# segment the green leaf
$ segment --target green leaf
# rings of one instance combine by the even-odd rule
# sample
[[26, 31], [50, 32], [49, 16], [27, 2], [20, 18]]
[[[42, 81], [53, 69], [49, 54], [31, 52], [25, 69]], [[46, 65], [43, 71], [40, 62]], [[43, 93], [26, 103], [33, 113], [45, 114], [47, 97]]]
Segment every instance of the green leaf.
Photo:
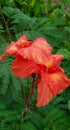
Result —
[[64, 28], [65, 30], [66, 31], [70, 33], [70, 26], [68, 26]]
[[68, 108], [70, 111], [70, 99], [68, 102]]
[[37, 130], [34, 125], [30, 122], [24, 122], [23, 127], [24, 130]]
[[69, 60], [70, 60], [70, 53], [67, 49], [63, 48], [64, 49], [59, 49], [57, 52], [57, 54], [61, 54], [64, 55], [65, 58]]
[[14, 11], [14, 8], [10, 7], [3, 7], [2, 13], [3, 12], [7, 17], [11, 17], [14, 13], [15, 9]]
[[66, 129], [70, 127], [70, 125], [68, 120], [70, 119], [69, 116], [66, 116], [66, 113], [63, 111], [56, 108], [53, 109], [49, 112], [51, 113], [48, 113], [47, 117], [43, 119], [44, 126], [44, 130], [51, 130], [49, 129], [55, 130], [53, 129], [57, 130], [55, 129], [59, 130], [62, 130]]

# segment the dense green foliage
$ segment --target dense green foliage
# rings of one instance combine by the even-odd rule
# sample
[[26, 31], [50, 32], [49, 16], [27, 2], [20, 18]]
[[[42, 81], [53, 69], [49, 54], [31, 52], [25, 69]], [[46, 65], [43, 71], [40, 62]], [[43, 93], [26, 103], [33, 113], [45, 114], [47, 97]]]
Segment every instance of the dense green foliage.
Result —
[[[16, 41], [22, 34], [26, 34], [30, 40], [34, 40], [36, 37], [40, 37], [42, 36], [46, 38], [53, 48], [53, 53], [55, 53], [64, 54], [65, 58], [61, 64], [68, 76], [69, 78], [70, 76], [70, 14], [69, 10], [70, 0], [61, 0], [54, 2], [51, 0], [38, 0], [30, 0], [32, 1], [24, 0], [0, 0], [0, 56], [4, 51], [5, 47], [11, 42], [9, 41]], [[13, 60], [13, 58], [8, 56], [7, 56], [6, 60], [2, 63], [1, 61], [0, 64], [0, 130], [40, 130], [70, 130], [70, 95], [69, 97], [70, 92], [70, 88], [67, 88], [64, 92], [53, 99], [48, 106], [37, 108], [35, 107], [37, 90], [35, 89], [34, 97], [33, 97], [31, 105], [27, 115], [25, 118], [22, 118], [22, 113], [28, 97], [31, 85], [31, 79], [24, 79], [16, 78], [12, 73], [10, 67]]]

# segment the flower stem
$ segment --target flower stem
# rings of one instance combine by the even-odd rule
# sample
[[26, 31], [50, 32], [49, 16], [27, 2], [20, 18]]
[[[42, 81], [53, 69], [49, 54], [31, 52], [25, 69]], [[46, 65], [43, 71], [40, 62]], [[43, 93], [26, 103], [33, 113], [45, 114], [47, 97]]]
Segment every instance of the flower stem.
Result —
[[33, 81], [32, 86], [30, 92], [30, 94], [27, 101], [24, 111], [22, 114], [22, 117], [25, 117], [27, 113], [31, 103], [32, 98], [34, 94], [34, 89], [35, 85], [39, 82], [39, 80], [35, 80], [35, 77], [33, 77]]

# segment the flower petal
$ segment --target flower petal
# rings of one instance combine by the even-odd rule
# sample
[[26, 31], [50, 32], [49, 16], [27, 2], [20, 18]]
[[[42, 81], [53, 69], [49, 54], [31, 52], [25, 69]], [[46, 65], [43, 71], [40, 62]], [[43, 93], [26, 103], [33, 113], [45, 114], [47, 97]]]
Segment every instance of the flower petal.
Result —
[[6, 57], [6, 53], [5, 51], [1, 57], [0, 55], [0, 61], [4, 61]]
[[24, 59], [20, 56], [18, 56], [15, 60], [12, 65], [12, 70], [15, 75], [16, 76], [21, 78], [25, 78], [29, 76], [33, 73], [37, 73], [39, 69], [39, 68], [34, 62], [30, 60]]
[[50, 89], [51, 89], [54, 96], [55, 96], [65, 90], [65, 88], [67, 88], [70, 84], [70, 79], [68, 79], [66, 75], [63, 70], [63, 68], [62, 70], [59, 66], [53, 73], [50, 73], [46, 75], [46, 80]]
[[39, 48], [43, 53], [45, 55], [49, 57], [50, 56], [52, 51], [52, 46], [51, 48], [50, 43], [49, 45], [45, 38], [37, 38], [33, 43], [33, 47]]
[[47, 83], [45, 78], [45, 74], [44, 77], [42, 77], [41, 81], [38, 86], [38, 94], [36, 106], [38, 107], [48, 105], [49, 101], [51, 100], [53, 96], [52, 92]]
[[31, 46], [27, 48], [19, 50], [18, 53], [24, 58], [28, 58], [26, 59], [32, 60], [38, 64], [42, 64], [45, 65], [49, 58], [51, 54], [52, 49], [49, 44], [48, 44], [44, 38], [37, 38]]
[[34, 61], [36, 58], [36, 62], [38, 62], [40, 64], [46, 65], [45, 64], [48, 60], [51, 55], [52, 50], [52, 46], [51, 48], [50, 43], [49, 45], [45, 38], [37, 38], [33, 43], [32, 45], [33, 49], [33, 54], [35, 58], [34, 57]]
[[16, 51], [17, 53], [18, 49], [15, 43], [16, 42], [11, 42], [9, 46], [7, 47], [6, 47], [5, 51], [1, 57], [0, 55], [0, 60], [2, 60], [3, 61], [8, 53], [10, 55], [13, 56], [13, 55], [16, 56]]
[[40, 49], [35, 47], [27, 47], [29, 48], [20, 49], [18, 52], [18, 54], [22, 56], [24, 58], [29, 59], [27, 60], [32, 60], [38, 64], [43, 64], [43, 66], [48, 59], [47, 57], [49, 56], [46, 57]]
[[65, 56], [57, 54], [55, 55], [51, 55], [49, 59], [46, 63], [45, 65], [47, 68], [48, 69], [51, 71], [51, 69], [53, 69], [59, 66], [61, 61], [64, 57]]
[[60, 63], [64, 57], [64, 55], [56, 54], [55, 55], [51, 55], [51, 59], [52, 59], [55, 67], [59, 65], [60, 65]]
[[14, 55], [15, 56], [18, 50], [18, 48], [15, 43], [16, 42], [11, 42], [10, 44], [6, 49], [6, 53], [10, 55]]
[[27, 36], [26, 35], [22, 35], [17, 41], [17, 43], [20, 43], [21, 40], [28, 40]]
[[33, 43], [30, 41], [28, 41], [28, 39], [26, 35], [24, 35], [20, 37], [21, 38], [16, 41], [16, 45], [21, 48], [28, 47]]

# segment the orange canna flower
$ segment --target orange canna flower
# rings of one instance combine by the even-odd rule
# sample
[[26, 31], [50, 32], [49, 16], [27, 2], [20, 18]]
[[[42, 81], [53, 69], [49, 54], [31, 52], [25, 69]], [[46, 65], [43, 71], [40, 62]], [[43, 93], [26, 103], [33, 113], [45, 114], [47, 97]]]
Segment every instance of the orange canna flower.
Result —
[[46, 38], [37, 38], [32, 44], [32, 41], [28, 41], [27, 37], [25, 36], [27, 35], [23, 35], [19, 40], [15, 42], [11, 42], [10, 44], [6, 49], [4, 53], [0, 58], [0, 60], [4, 60], [6, 56], [6, 54], [8, 54], [12, 56], [13, 56], [17, 57], [15, 56], [20, 55], [25, 59], [27, 58], [28, 60], [32, 60], [31, 59], [35, 62], [41, 64], [45, 64], [45, 63], [49, 58], [51, 54], [52, 50], [51, 46], [49, 45], [45, 39]]
[[38, 73], [39, 72], [39, 68], [37, 64], [34, 64], [36, 63], [31, 60], [25, 59], [23, 57], [19, 56], [14, 60], [14, 61], [11, 68], [12, 68], [12, 70], [15, 75], [15, 76], [23, 78], [27, 78], [29, 76], [33, 73]]
[[38, 85], [38, 95], [37, 102], [36, 106], [38, 107], [47, 105], [51, 100], [52, 98], [58, 94], [59, 94], [65, 90], [65, 88], [67, 88], [70, 84], [70, 79], [67, 78], [66, 74], [65, 74], [63, 69], [60, 67], [59, 67], [61, 60], [65, 57], [62, 55], [51, 55], [50, 59], [49, 60], [44, 67], [43, 65], [39, 72], [39, 74], [41, 78], [40, 83]]
[[19, 40], [15, 42], [11, 42], [10, 44], [6, 49], [3, 55], [1, 57], [0, 55], [0, 60], [4, 60], [6, 56], [6, 54], [8, 54], [12, 56], [15, 56], [15, 58], [18, 54], [18, 50], [21, 50], [19, 49], [24, 48], [29, 46], [33, 43], [30, 41], [29, 42], [26, 35], [23, 35]]
[[32, 45], [24, 49], [23, 47], [22, 49], [18, 51], [18, 54], [22, 56], [23, 58], [27, 58], [29, 61], [31, 59], [38, 64], [43, 64], [43, 66], [46, 62], [47, 60], [48, 62], [50, 55], [51, 57], [52, 48], [51, 47], [47, 42], [45, 38], [37, 38], [33, 43]]
[[38, 38], [33, 42], [28, 40], [26, 36], [27, 35], [23, 35], [19, 40], [15, 42], [11, 42], [11, 43], [6, 49], [4, 53], [0, 58], [0, 60], [4, 60], [6, 56], [6, 54], [11, 54], [9, 55], [15, 56], [15, 59], [13, 63], [12, 64], [12, 68], [11, 66], [12, 72], [13, 72], [15, 76], [23, 78], [27, 78], [29, 76], [34, 73], [39, 75], [40, 81], [38, 84], [38, 95], [37, 102], [36, 106], [38, 107], [46, 105], [50, 102], [53, 97], [62, 92], [66, 88], [70, 85], [70, 79], [67, 78], [66, 74], [65, 74], [63, 69], [59, 67], [60, 63], [64, 57], [63, 55], [58, 55], [60, 54], [54, 55], [52, 55], [52, 48], [47, 42], [44, 38]]
[[31, 60], [25, 60], [21, 57], [20, 59], [20, 56], [15, 60], [12, 65], [12, 70], [15, 75], [19, 77], [24, 78], [28, 77], [30, 74], [35, 73], [39, 75], [40, 81], [38, 85], [38, 95], [37, 102], [36, 106], [38, 107], [48, 105], [48, 104], [51, 100], [52, 98], [58, 94], [59, 94], [65, 90], [65, 88], [67, 88], [70, 84], [70, 79], [68, 79], [62, 68], [59, 67], [59, 65], [63, 57], [62, 55], [52, 55], [49, 60], [46, 64], [46, 65], [37, 64]]
[[62, 70], [59, 66], [56, 70], [51, 73], [47, 73], [46, 71], [42, 70], [41, 79], [40, 83], [38, 85], [38, 94], [36, 106], [38, 107], [48, 105], [48, 104], [52, 99], [52, 98], [58, 94], [59, 94], [65, 90], [70, 84], [70, 78], [69, 80], [63, 70]]

